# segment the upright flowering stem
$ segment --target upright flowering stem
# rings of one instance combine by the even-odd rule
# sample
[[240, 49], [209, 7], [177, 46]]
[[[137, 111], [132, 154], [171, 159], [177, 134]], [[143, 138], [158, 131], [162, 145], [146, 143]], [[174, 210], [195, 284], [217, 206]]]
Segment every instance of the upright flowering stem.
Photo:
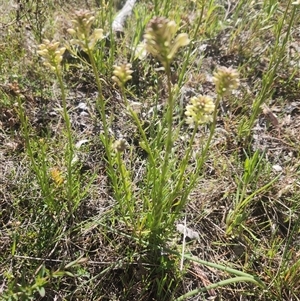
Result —
[[118, 65], [114, 65], [112, 80], [117, 83], [121, 90], [121, 94], [125, 103], [126, 107], [128, 106], [128, 103], [125, 91], [125, 86], [126, 82], [132, 79], [131, 73], [132, 75], [133, 71], [131, 69], [132, 65], [128, 63], [126, 64]]
[[198, 168], [201, 169], [206, 158], [209, 150], [212, 139], [214, 135], [217, 121], [217, 117], [218, 109], [220, 102], [221, 98], [218, 94], [216, 99], [215, 106], [213, 114], [213, 119], [210, 127], [210, 131], [208, 139], [206, 143], [205, 147], [202, 152], [200, 164], [199, 164]]
[[107, 149], [109, 141], [109, 135], [108, 128], [105, 111], [105, 102], [103, 98], [102, 89], [101, 79], [100, 78], [95, 60], [91, 50], [89, 48], [88, 50], [88, 56], [89, 56], [95, 78], [98, 91], [98, 100], [97, 105], [100, 106], [100, 112], [103, 125], [103, 128], [105, 140], [106, 145], [105, 146], [107, 151], [109, 152], [109, 150]]
[[136, 223], [132, 223], [135, 217], [134, 206], [133, 198], [134, 198], [132, 191], [132, 185], [130, 173], [127, 169], [122, 157], [123, 153], [127, 147], [126, 142], [123, 138], [119, 140], [115, 141], [112, 147], [114, 151], [116, 158], [117, 168], [119, 173], [117, 178], [120, 178], [120, 189], [116, 189], [115, 194], [116, 192], [118, 201], [121, 201], [120, 211], [123, 216], [123, 221], [125, 222], [127, 229], [132, 229], [136, 230]]
[[[168, 90], [168, 97], [167, 120], [167, 127], [168, 125], [167, 137], [165, 146], [165, 150], [164, 161], [161, 171], [161, 183], [159, 193], [157, 197], [159, 201], [160, 200], [162, 199], [163, 191], [163, 189], [166, 183], [166, 175], [168, 168], [169, 163], [169, 159], [173, 143], [172, 133], [173, 119], [173, 112], [174, 104], [172, 91], [171, 82], [171, 75], [170, 66], [168, 62], [165, 67], [167, 76]], [[161, 209], [157, 207], [157, 211], [163, 213]]]
[[202, 166], [206, 157], [216, 128], [218, 108], [221, 100], [225, 95], [229, 95], [232, 91], [232, 90], [237, 89], [240, 83], [239, 78], [239, 74], [235, 69], [223, 67], [220, 67], [214, 74], [213, 80], [215, 84], [216, 94], [217, 92], [217, 98], [215, 104], [215, 108], [213, 114], [213, 118], [210, 129], [210, 133], [206, 144], [204, 149], [202, 153], [202, 159], [199, 168], [202, 168]]
[[[186, 152], [180, 166], [180, 171], [177, 183], [176, 182], [176, 187], [173, 189], [172, 194], [170, 198], [172, 200], [176, 199], [180, 193], [180, 191], [184, 186], [186, 191], [190, 183], [186, 185], [185, 186], [187, 179], [183, 176], [185, 176], [187, 166], [190, 159], [190, 155], [192, 151], [195, 138], [196, 134], [198, 131], [198, 124], [197, 121], [194, 127], [193, 132], [189, 140], [189, 144]], [[175, 211], [177, 213], [181, 212], [182, 209], [186, 203], [189, 193], [184, 193], [181, 197], [179, 202], [176, 204]], [[177, 216], [178, 215], [174, 214], [172, 223], [174, 223]], [[194, 179], [197, 179], [199, 173], [196, 173], [196, 175]], [[194, 180], [193, 179], [193, 178], [187, 180], [190, 182]]]
[[[120, 209], [124, 218], [123, 219], [128, 229], [133, 228], [135, 233], [137, 222], [131, 223], [135, 220], [134, 210], [134, 206], [132, 190], [132, 185], [131, 174], [127, 169], [122, 158], [122, 154], [127, 147], [125, 139], [119, 139], [112, 145], [114, 150], [116, 154], [116, 161], [117, 169], [119, 173], [116, 177], [121, 178], [120, 185], [115, 185], [114, 187], [116, 195], [120, 205]], [[117, 83], [121, 90], [121, 94], [126, 106], [130, 111], [130, 107], [128, 107], [128, 103], [126, 95], [125, 86], [126, 82], [130, 80], [132, 77], [131, 75], [133, 71], [131, 69], [131, 64], [124, 64], [120, 65], [114, 65], [112, 80]]]
[[61, 71], [61, 66], [62, 56], [65, 50], [64, 47], [59, 48], [59, 43], [54, 41], [44, 40], [44, 44], [39, 45], [40, 50], [38, 52], [43, 59], [44, 65], [54, 72], [58, 80], [61, 92], [62, 103], [63, 109], [63, 116], [66, 126], [68, 142], [66, 155], [67, 163], [67, 197], [68, 201], [67, 204], [70, 217], [73, 221], [73, 213], [74, 209], [73, 198], [73, 174], [72, 163], [74, 155], [73, 139], [70, 118], [67, 110], [66, 95], [65, 88]]
[[172, 139], [172, 133], [173, 117], [173, 113], [174, 105], [171, 82], [171, 75], [170, 66], [168, 62], [166, 65], [167, 82], [168, 86], [168, 101], [167, 116], [168, 130], [168, 134], [166, 144], [165, 163], [166, 167], [168, 165], [167, 161], [172, 147], [173, 142]]
[[173, 109], [174, 105], [171, 82], [171, 73], [169, 63], [165, 63], [165, 70], [167, 75], [168, 89], [168, 106], [166, 114], [167, 124], [168, 129], [167, 134], [165, 145], [165, 151], [163, 164], [160, 171], [158, 193], [154, 196], [153, 203], [153, 213], [154, 221], [152, 225], [152, 239], [157, 242], [160, 232], [163, 219], [165, 212], [164, 207], [169, 205], [164, 204], [163, 197], [163, 191], [167, 182], [167, 178], [166, 175], [168, 170], [170, 154], [172, 149], [173, 143], [172, 131], [173, 121]]
[[[144, 37], [146, 50], [159, 60], [163, 66], [167, 75], [168, 93], [168, 99], [166, 115], [167, 129], [167, 135], [165, 143], [165, 150], [163, 166], [160, 169], [159, 181], [155, 180], [156, 186], [153, 190], [152, 200], [153, 202], [152, 211], [153, 221], [151, 225], [151, 239], [157, 242], [161, 231], [164, 216], [170, 212], [165, 212], [170, 209], [169, 203], [172, 201], [169, 194], [167, 201], [164, 196], [164, 191], [167, 181], [167, 174], [169, 167], [170, 156], [173, 144], [173, 134], [172, 130], [173, 126], [173, 120], [174, 100], [172, 91], [171, 74], [170, 66], [175, 55], [180, 47], [188, 45], [189, 41], [187, 34], [183, 33], [176, 35], [177, 27], [174, 21], [171, 21], [163, 17], [154, 17], [147, 26]], [[156, 177], [155, 172], [153, 177]]]
[[70, 216], [71, 220], [73, 220], [73, 211], [74, 206], [73, 201], [73, 173], [72, 164], [74, 157], [74, 152], [73, 139], [70, 119], [69, 116], [67, 109], [66, 96], [64, 84], [62, 76], [61, 71], [60, 69], [56, 67], [55, 72], [58, 79], [59, 84], [61, 92], [62, 101], [63, 109], [63, 117], [66, 124], [66, 127], [68, 139], [67, 166], [67, 173], [68, 205], [68, 209]]
[[94, 48], [99, 40], [103, 39], [103, 29], [94, 29], [92, 32], [92, 25], [95, 19], [91, 12], [86, 10], [80, 10], [75, 12], [75, 17], [72, 21], [73, 25], [73, 28], [68, 29], [68, 32], [74, 36], [70, 43], [74, 44], [79, 45], [88, 55], [92, 68], [95, 78], [98, 91], [97, 105], [100, 110], [100, 113], [102, 121], [104, 134], [104, 142], [107, 155], [109, 160], [110, 156], [109, 141], [109, 134], [107, 122], [105, 112], [105, 102], [103, 98], [101, 81], [93, 53]]
[[[185, 179], [184, 174], [185, 176], [188, 163], [193, 148], [194, 140], [200, 124], [205, 124], [213, 121], [212, 115], [215, 111], [215, 105], [210, 97], [201, 95], [197, 97], [192, 97], [189, 104], [186, 108], [185, 114], [187, 118], [186, 122], [193, 126], [193, 132], [189, 140], [189, 144], [183, 159], [179, 167], [180, 172], [178, 178], [175, 189], [173, 189], [172, 194], [171, 200], [174, 200], [180, 194], [180, 190], [184, 187], [185, 192], [181, 196], [180, 201], [176, 203], [176, 207], [175, 208], [176, 212], [180, 212], [185, 204], [189, 193], [185, 193], [189, 187], [193, 188], [194, 186], [190, 184], [195, 182], [198, 177], [198, 170], [189, 177]], [[203, 152], [201, 158], [204, 158]], [[212, 136], [214, 131], [212, 131], [211, 134]], [[190, 183], [186, 183], [187, 180]], [[205, 153], [206, 154], [208, 149], [207, 149]]]

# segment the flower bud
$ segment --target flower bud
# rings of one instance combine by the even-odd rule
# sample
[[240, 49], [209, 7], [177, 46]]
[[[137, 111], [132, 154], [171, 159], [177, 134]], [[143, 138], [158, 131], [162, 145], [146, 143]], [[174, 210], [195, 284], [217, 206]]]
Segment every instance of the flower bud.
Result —
[[223, 96], [229, 94], [232, 90], [237, 89], [240, 83], [239, 79], [239, 75], [237, 71], [235, 69], [224, 67], [220, 67], [214, 74], [213, 80], [215, 84], [216, 88], [216, 92], [221, 96]]

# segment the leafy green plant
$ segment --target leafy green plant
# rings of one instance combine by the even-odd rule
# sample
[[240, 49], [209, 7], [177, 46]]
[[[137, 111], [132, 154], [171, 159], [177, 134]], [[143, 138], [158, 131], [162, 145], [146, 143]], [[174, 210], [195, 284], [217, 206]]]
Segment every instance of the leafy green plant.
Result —
[[65, 265], [54, 271], [49, 270], [43, 265], [41, 265], [34, 275], [34, 279], [31, 283], [27, 283], [25, 279], [21, 280], [16, 277], [10, 273], [6, 273], [5, 278], [9, 280], [8, 288], [2, 297], [2, 300], [6, 300], [10, 301], [17, 300], [25, 301], [32, 300], [36, 300], [37, 294], [41, 297], [45, 297], [46, 293], [46, 286], [54, 279], [61, 279], [67, 277], [76, 277], [70, 270], [82, 264], [86, 261], [86, 258], [80, 257], [79, 258]]
[[[173, 284], [167, 272], [170, 268], [169, 264], [164, 264], [164, 256], [160, 255], [169, 241], [174, 236], [174, 225], [188, 201], [188, 197], [198, 178], [209, 149], [216, 125], [218, 108], [221, 98], [228, 94], [239, 85], [238, 75], [233, 69], [221, 68], [215, 73], [214, 78], [218, 97], [215, 105], [211, 98], [206, 96], [193, 97], [186, 110], [187, 123], [193, 127], [193, 132], [186, 146], [185, 154], [181, 158], [178, 152], [177, 142], [182, 123], [176, 125], [173, 120], [175, 95], [172, 87], [171, 72], [171, 63], [179, 47], [186, 46], [189, 42], [187, 35], [182, 33], [175, 38], [177, 24], [162, 17], [155, 17], [148, 24], [144, 37], [146, 50], [154, 56], [163, 66], [167, 79], [168, 101], [163, 117], [157, 124], [156, 129], [157, 135], [153, 140], [149, 140], [138, 114], [127, 100], [125, 84], [131, 77], [132, 72], [130, 64], [115, 66], [113, 79], [120, 87], [126, 108], [135, 123], [141, 137], [140, 145], [148, 156], [145, 176], [142, 184], [144, 188], [135, 193], [132, 172], [128, 168], [122, 156], [127, 147], [125, 140], [117, 140], [112, 144], [108, 134], [108, 127], [105, 114], [105, 104], [102, 97], [102, 87], [94, 58], [93, 49], [97, 39], [102, 38], [102, 31], [96, 29], [90, 37], [89, 33], [93, 19], [87, 11], [77, 12], [77, 19], [73, 21], [75, 28], [68, 31], [77, 37], [74, 41], [82, 47], [88, 54], [96, 81], [99, 93], [98, 106], [103, 124], [104, 133], [101, 138], [106, 150], [108, 170], [114, 192], [114, 196], [119, 205], [117, 213], [121, 215], [121, 220], [129, 231], [148, 246], [150, 263], [159, 263], [157, 271], [166, 270], [158, 282], [158, 295], [161, 299], [166, 288], [168, 292]], [[195, 166], [192, 171], [187, 172], [189, 168], [189, 161], [192, 151], [195, 137], [200, 125], [211, 122], [210, 135], [202, 151], [196, 159]]]

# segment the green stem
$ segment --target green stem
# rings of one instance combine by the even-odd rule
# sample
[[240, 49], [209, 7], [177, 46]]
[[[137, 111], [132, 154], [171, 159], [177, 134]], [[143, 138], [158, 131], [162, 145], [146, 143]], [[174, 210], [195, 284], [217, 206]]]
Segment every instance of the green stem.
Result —
[[[207, 156], [213, 136], [214, 136], [217, 120], [218, 109], [221, 98], [220, 94], [219, 96], [218, 94], [217, 99], [215, 105], [215, 109], [213, 115], [213, 120], [210, 129], [210, 133], [204, 149], [202, 151], [201, 156], [199, 160], [197, 160], [197, 167], [194, 173], [195, 175], [199, 175], [202, 169], [202, 168]], [[194, 176], [190, 181], [190, 182], [185, 189], [184, 196], [183, 194], [183, 199], [186, 199], [190, 193], [194, 186], [198, 178], [198, 176]]]
[[202, 288], [195, 289], [175, 299], [174, 301], [181, 301], [185, 300], [190, 297], [194, 296], [202, 292], [203, 292], [218, 288], [235, 283], [242, 282], [251, 282], [255, 284], [257, 284], [257, 281], [256, 281], [251, 278], [247, 277], [239, 276], [240, 277], [236, 277], [232, 278], [217, 282], [217, 283], [206, 286]]
[[209, 150], [212, 139], [214, 135], [217, 121], [218, 108], [220, 103], [221, 98], [220, 94], [219, 96], [218, 94], [213, 115], [213, 121], [210, 128], [210, 133], [204, 149], [203, 151], [202, 151], [200, 164], [199, 169], [201, 169], [206, 159], [207, 154]]
[[[174, 200], [178, 195], [179, 190], [185, 185], [182, 184], [186, 181], [184, 181], [184, 177], [189, 159], [190, 159], [190, 155], [192, 150], [195, 137], [198, 130], [198, 125], [197, 123], [194, 127], [192, 135], [190, 139], [189, 140], [189, 145], [186, 153], [181, 163], [180, 169], [180, 173], [179, 178], [177, 182], [177, 184], [174, 190], [173, 189], [171, 200]], [[180, 205], [179, 203], [176, 207], [176, 211], [180, 211], [184, 205], [186, 203], [182, 201]], [[182, 200], [186, 200], [186, 198], [182, 198]]]
[[113, 167], [113, 161], [111, 153], [111, 145], [109, 137], [109, 130], [106, 117], [105, 110], [105, 103], [102, 92], [102, 86], [96, 63], [92, 52], [92, 48], [91, 50], [88, 45], [88, 39], [86, 36], [85, 43], [85, 44], [92, 68], [95, 78], [98, 91], [98, 96], [96, 105], [101, 117], [104, 134], [105, 135], [100, 135], [100, 137], [104, 145], [107, 160], [108, 164], [108, 173], [109, 173], [112, 184], [113, 187], [117, 187], [117, 180]]
[[[122, 197], [123, 198], [125, 198], [126, 206], [124, 214], [123, 212], [124, 218], [124, 220], [128, 229], [132, 226], [135, 228], [135, 224], [130, 225], [127, 220], [126, 216], [127, 214], [126, 210], [127, 211], [129, 212], [131, 223], [134, 219], [132, 204], [134, 203], [132, 199], [132, 192], [131, 194], [132, 189], [130, 184], [128, 182], [128, 177], [125, 165], [124, 165], [120, 152], [117, 151], [117, 158], [118, 168], [121, 176], [122, 190], [122, 194], [123, 194], [120, 199], [117, 201], [120, 201]], [[122, 208], [122, 204], [120, 203], [122, 211], [125, 208]], [[123, 199], [122, 198], [122, 203], [125, 200]]]
[[265, 284], [257, 277], [241, 271], [225, 266], [211, 262], [210, 262], [200, 259], [197, 257], [191, 255], [185, 254], [184, 257], [185, 258], [192, 261], [220, 270], [234, 275], [242, 277], [246, 277], [250, 279], [257, 284], [262, 287], [265, 287]]
[[[253, 112], [251, 115], [249, 123], [249, 132], [252, 127], [258, 115], [262, 105], [264, 101], [269, 95], [270, 91], [272, 91], [272, 86], [279, 66], [283, 59], [287, 43], [290, 36], [292, 25], [293, 25], [296, 11], [296, 5], [294, 5], [291, 18], [289, 19], [287, 15], [291, 1], [290, 0], [287, 6], [283, 17], [280, 23], [279, 22], [278, 30], [276, 38], [276, 44], [274, 48], [273, 54], [271, 58], [268, 71], [265, 75], [263, 79], [263, 84], [262, 89], [257, 99], [253, 105]], [[289, 20], [289, 25], [283, 40], [281, 47], [279, 47], [281, 34], [283, 26], [285, 20]]]
[[101, 118], [103, 125], [103, 129], [105, 137], [106, 142], [108, 143], [109, 139], [109, 135], [106, 117], [105, 112], [105, 102], [103, 98], [102, 90], [102, 86], [100, 77], [98, 71], [94, 57], [92, 53], [92, 50], [87, 47], [88, 54], [91, 64], [95, 78], [98, 91], [98, 99], [97, 104], [98, 108], [100, 105], [100, 112]]
[[66, 124], [68, 143], [66, 156], [67, 160], [67, 194], [68, 208], [71, 219], [73, 220], [74, 203], [73, 198], [73, 187], [74, 185], [73, 176], [72, 161], [74, 157], [74, 153], [73, 138], [72, 133], [71, 124], [67, 108], [66, 95], [64, 84], [61, 72], [58, 66], [55, 67], [55, 72], [57, 76], [61, 92], [62, 101], [63, 109], [63, 117]]
[[190, 59], [189, 59], [193, 49], [194, 49], [194, 46], [192, 41], [195, 41], [197, 38], [198, 33], [199, 35], [199, 29], [203, 19], [204, 11], [205, 6], [203, 1], [201, 8], [200, 16], [198, 19], [197, 25], [193, 36], [188, 48], [187, 54], [185, 58], [183, 66], [179, 76], [178, 83], [178, 87], [181, 87], [183, 80], [184, 76], [186, 75], [186, 71], [187, 67], [190, 63]]
[[169, 159], [173, 143], [172, 135], [173, 119], [173, 105], [174, 107], [173, 101], [170, 66], [168, 61], [165, 68], [167, 74], [168, 90], [168, 105], [166, 114], [167, 126], [168, 127], [166, 140], [165, 145], [165, 152], [163, 164], [161, 168], [161, 173], [159, 178], [158, 189], [158, 193], [153, 200], [153, 205], [155, 221], [154, 222], [154, 228], [161, 228], [161, 220], [163, 216], [164, 211], [163, 206], [164, 205], [163, 198], [163, 191], [165, 187], [167, 181], [166, 176], [169, 164]]

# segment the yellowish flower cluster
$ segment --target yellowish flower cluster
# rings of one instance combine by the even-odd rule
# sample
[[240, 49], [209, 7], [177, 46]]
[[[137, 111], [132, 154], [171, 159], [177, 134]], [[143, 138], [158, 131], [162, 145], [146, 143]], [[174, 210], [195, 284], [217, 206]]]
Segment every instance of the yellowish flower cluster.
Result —
[[190, 103], [191, 104], [187, 105], [185, 114], [187, 117], [186, 122], [191, 125], [197, 124], [195, 125], [202, 124], [212, 122], [213, 118], [212, 115], [215, 109], [215, 105], [213, 101], [210, 97], [201, 95], [197, 97], [193, 97], [190, 99]]
[[44, 65], [48, 67], [53, 71], [60, 70], [61, 67], [60, 64], [63, 58], [63, 55], [66, 49], [65, 47], [60, 47], [59, 49], [59, 42], [50, 41], [46, 39], [44, 41], [43, 39], [43, 44], [39, 45], [39, 49], [41, 49], [36, 52], [41, 56], [42, 56], [44, 63]]
[[73, 25], [73, 28], [67, 29], [69, 33], [74, 36], [74, 37], [70, 42], [81, 47], [83, 51], [87, 52], [89, 50], [93, 50], [97, 42], [104, 37], [102, 29], [94, 29], [91, 34], [92, 29], [92, 25], [95, 19], [91, 12], [87, 10], [80, 10], [75, 12], [75, 19], [71, 21]]
[[239, 79], [239, 75], [237, 71], [235, 69], [231, 68], [224, 67], [220, 67], [214, 74], [213, 80], [215, 84], [216, 88], [216, 92], [221, 96], [223, 96], [229, 94], [232, 90], [237, 89], [240, 83]]
[[124, 86], [124, 84], [132, 78], [131, 74], [134, 72], [131, 69], [132, 65], [128, 63], [127, 64], [123, 64], [119, 66], [115, 65], [112, 67], [114, 67], [114, 71], [113, 72], [114, 76], [112, 78], [120, 87]]
[[51, 167], [50, 174], [50, 175], [52, 179], [57, 186], [60, 186], [64, 181], [64, 179], [63, 179], [61, 171], [56, 167], [52, 168]]
[[[163, 17], [154, 17], [148, 24], [145, 33], [144, 37], [146, 50], [159, 60], [163, 65], [164, 67], [171, 62], [176, 53], [180, 47], [188, 45], [190, 41], [187, 34], [183, 33], [179, 34], [175, 37], [177, 31], [177, 27], [175, 22]], [[176, 39], [173, 41], [174, 37]]]
[[118, 139], [120, 140], [116, 140], [113, 144], [113, 148], [115, 151], [120, 153], [125, 151], [127, 147], [127, 143], [125, 139]]

